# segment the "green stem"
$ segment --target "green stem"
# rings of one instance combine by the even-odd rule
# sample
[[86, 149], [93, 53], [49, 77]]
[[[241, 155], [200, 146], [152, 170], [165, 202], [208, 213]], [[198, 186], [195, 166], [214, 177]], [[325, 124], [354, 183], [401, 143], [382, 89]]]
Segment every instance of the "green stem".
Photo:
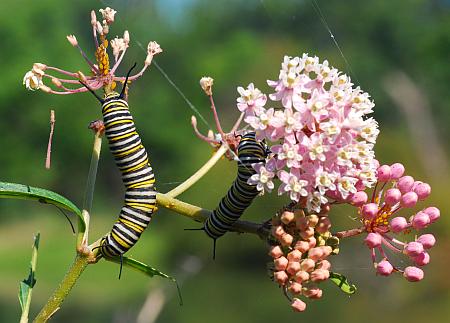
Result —
[[34, 243], [32, 248], [31, 267], [31, 273], [30, 271], [31, 279], [31, 284], [26, 302], [23, 309], [20, 321], [20, 323], [28, 323], [28, 318], [31, 301], [35, 274], [37, 265], [37, 259], [39, 244], [40, 237], [40, 233], [37, 233], [34, 238]]
[[220, 159], [224, 155], [228, 148], [224, 145], [222, 145], [206, 163], [195, 173], [180, 185], [165, 194], [170, 197], [175, 197], [187, 190], [206, 174]]
[[36, 323], [47, 322], [51, 317], [60, 307], [62, 303], [69, 293], [84, 270], [88, 264], [88, 257], [79, 253], [76, 257], [74, 262], [68, 271], [58, 287], [37, 316], [34, 321]]
[[90, 216], [89, 214], [91, 210], [92, 206], [94, 192], [97, 172], [101, 149], [103, 132], [104, 131], [100, 130], [95, 132], [92, 154], [88, 176], [86, 187], [82, 213], [83, 217], [85, 221], [86, 225], [85, 225], [80, 221], [78, 221], [77, 251], [83, 250], [88, 243], [88, 236]]

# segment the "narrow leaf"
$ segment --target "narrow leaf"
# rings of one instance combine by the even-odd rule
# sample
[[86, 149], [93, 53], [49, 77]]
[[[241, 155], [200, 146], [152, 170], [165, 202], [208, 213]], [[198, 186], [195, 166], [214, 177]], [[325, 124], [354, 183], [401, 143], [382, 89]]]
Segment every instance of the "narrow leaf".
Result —
[[177, 280], [173, 277], [164, 273], [157, 269], [135, 259], [127, 257], [122, 257], [122, 262], [121, 261], [120, 257], [113, 257], [111, 258], [105, 258], [106, 260], [121, 264], [121, 262], [124, 266], [129, 267], [150, 277], [159, 276], [168, 279], [172, 281], [176, 284], [177, 290], [178, 295], [180, 300], [180, 305], [183, 305], [183, 302], [180, 289]]
[[343, 275], [338, 273], [332, 272], [330, 272], [330, 280], [335, 284], [345, 293], [350, 295], [355, 293], [357, 289], [356, 285], [350, 283], [347, 278]]
[[44, 189], [21, 184], [12, 183], [0, 182], [0, 198], [23, 199], [30, 200], [34, 200], [46, 204], [51, 204], [57, 206], [58, 208], [65, 209], [74, 213], [79, 217], [83, 224], [85, 224], [84, 219], [80, 210], [76, 205], [66, 198], [54, 192]]
[[39, 245], [40, 237], [40, 233], [37, 233], [34, 238], [34, 241], [32, 249], [32, 254], [29, 271], [28, 277], [19, 283], [19, 294], [18, 296], [22, 311], [21, 320], [20, 322], [28, 322], [28, 316], [31, 300], [32, 290], [36, 282], [35, 275], [36, 266], [37, 262], [37, 257]]

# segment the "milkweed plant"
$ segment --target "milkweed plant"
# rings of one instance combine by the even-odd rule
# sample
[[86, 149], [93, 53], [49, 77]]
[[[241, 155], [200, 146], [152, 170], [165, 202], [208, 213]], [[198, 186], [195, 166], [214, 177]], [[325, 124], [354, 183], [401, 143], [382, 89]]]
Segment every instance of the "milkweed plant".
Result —
[[[431, 186], [408, 175], [402, 163], [382, 164], [376, 159], [374, 149], [379, 132], [378, 123], [371, 115], [375, 106], [368, 93], [352, 83], [351, 78], [330, 65], [328, 61], [306, 54], [298, 56], [284, 56], [277, 79], [267, 81], [269, 94], [265, 93], [253, 84], [237, 87], [238, 98], [235, 103], [240, 116], [230, 131], [225, 133], [220, 123], [213, 97], [213, 78], [203, 77], [199, 84], [209, 99], [217, 129], [204, 135], [198, 130], [195, 116], [191, 120], [195, 135], [212, 145], [215, 153], [197, 172], [177, 187], [166, 193], [158, 192], [156, 196], [158, 207], [163, 207], [194, 220], [204, 222], [215, 212], [175, 199], [178, 195], [191, 187], [225, 155], [233, 162], [239, 162], [238, 147], [243, 135], [253, 131], [255, 139], [267, 146], [267, 155], [264, 161], [251, 164], [251, 174], [246, 183], [257, 188], [259, 195], [270, 194], [287, 195], [289, 203], [280, 206], [276, 214], [263, 214], [260, 224], [241, 220], [233, 222], [230, 231], [259, 235], [266, 245], [268, 256], [269, 278], [278, 285], [294, 311], [304, 312], [308, 304], [322, 297], [322, 285], [328, 282], [335, 283], [344, 293], [353, 294], [357, 289], [347, 278], [333, 270], [333, 258], [339, 254], [340, 240], [362, 234], [368, 258], [377, 277], [395, 275], [410, 282], [418, 282], [424, 279], [424, 268], [430, 261], [430, 250], [436, 243], [435, 236], [426, 230], [440, 217], [439, 209], [424, 202], [431, 193]], [[148, 44], [146, 57], [140, 71], [132, 75], [117, 75], [117, 70], [130, 44], [130, 34], [126, 30], [121, 38], [108, 39], [110, 29], [115, 19], [115, 9], [100, 9], [101, 18], [100, 22], [95, 12], [91, 12], [91, 27], [95, 49], [93, 61], [82, 49], [74, 35], [67, 36], [68, 42], [80, 52], [88, 67], [88, 72], [72, 72], [38, 62], [24, 76], [23, 83], [28, 90], [40, 90], [50, 94], [67, 95], [102, 89], [105, 103], [120, 83], [125, 90], [129, 84], [141, 77], [151, 64], [154, 56], [162, 52], [160, 45], [153, 41]], [[121, 255], [108, 257], [101, 253], [101, 237], [89, 244], [88, 237], [90, 213], [104, 125], [99, 121], [91, 126], [95, 134], [92, 157], [84, 204], [80, 209], [62, 196], [48, 190], [10, 183], [1, 183], [0, 197], [27, 198], [55, 205], [78, 214], [76, 258], [62, 282], [36, 317], [35, 322], [45, 322], [56, 312], [85, 268], [103, 259], [138, 270], [150, 276], [157, 275], [176, 281], [172, 277], [137, 260]], [[27, 322], [32, 289], [36, 281], [34, 274], [39, 237], [37, 235], [30, 276], [21, 283], [19, 297], [23, 310], [21, 322]], [[355, 226], [339, 232], [333, 230], [333, 207], [342, 204], [351, 206]], [[236, 209], [240, 197], [228, 199], [230, 204], [222, 213]], [[147, 150], [151, 151], [151, 143], [146, 143]], [[112, 60], [107, 52], [112, 49]]]

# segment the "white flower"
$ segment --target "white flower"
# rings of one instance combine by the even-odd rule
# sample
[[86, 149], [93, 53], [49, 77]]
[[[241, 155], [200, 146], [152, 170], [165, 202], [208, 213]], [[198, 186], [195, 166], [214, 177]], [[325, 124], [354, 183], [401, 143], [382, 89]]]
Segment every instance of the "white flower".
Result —
[[213, 78], [205, 76], [200, 79], [200, 83], [199, 81], [201, 87], [206, 94], [206, 95], [211, 96], [212, 94]]
[[312, 193], [314, 194], [309, 194], [307, 200], [307, 204], [306, 204], [308, 211], [312, 211], [317, 212], [317, 213], [321, 211], [321, 205], [326, 203], [328, 202], [327, 198], [323, 196], [323, 195], [316, 191]]
[[[255, 169], [257, 173], [253, 175], [248, 179], [247, 183], [251, 185], [256, 185], [257, 190], [261, 192], [263, 195], [264, 191], [265, 186], [270, 194], [274, 187], [274, 183], [272, 181], [273, 177], [274, 179], [275, 174], [266, 168], [263, 163], [257, 163], [259, 164], [254, 164], [253, 167]], [[269, 167], [270, 169], [270, 165], [266, 165]]]
[[104, 9], [100, 9], [99, 11], [102, 15], [103, 19], [105, 20], [108, 25], [113, 23], [114, 21], [114, 17], [117, 12], [113, 9], [109, 7], [108, 7]]
[[23, 85], [29, 90], [34, 91], [39, 89], [43, 84], [42, 79], [43, 74], [44, 76], [44, 72], [40, 70], [32, 68], [34, 69], [32, 70], [27, 72], [24, 77], [23, 80]]

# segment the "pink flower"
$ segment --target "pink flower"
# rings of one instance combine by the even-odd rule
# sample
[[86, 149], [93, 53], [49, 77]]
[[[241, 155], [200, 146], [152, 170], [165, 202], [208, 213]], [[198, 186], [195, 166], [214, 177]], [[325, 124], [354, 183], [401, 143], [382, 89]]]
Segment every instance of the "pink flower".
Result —
[[381, 246], [382, 240], [382, 238], [380, 234], [371, 232], [371, 233], [368, 234], [365, 240], [364, 240], [367, 246], [372, 249], [377, 247]]
[[256, 114], [257, 115], [262, 112], [262, 108], [263, 108], [267, 101], [266, 95], [262, 93], [259, 89], [255, 88], [253, 83], [250, 83], [246, 90], [242, 87], [238, 87], [237, 90], [241, 96], [237, 100], [237, 106], [240, 112], [244, 112], [248, 115], [252, 115]]
[[393, 267], [387, 260], [381, 260], [377, 265], [376, 270], [377, 268], [377, 273], [383, 276], [388, 276], [392, 273], [394, 268]]
[[294, 298], [291, 304], [292, 309], [297, 312], [301, 312], [305, 311], [306, 307], [306, 303], [305, 303], [299, 299], [298, 298]]
[[422, 269], [416, 267], [410, 266], [405, 268], [403, 275], [408, 281], [412, 282], [416, 282], [422, 280], [424, 276], [424, 273]]
[[256, 185], [257, 190], [263, 192], [266, 188], [268, 192], [271, 192], [274, 187], [274, 183], [272, 181], [273, 177], [274, 179], [275, 173], [269, 169], [273, 168], [268, 163], [265, 165], [262, 163], [257, 163], [259, 164], [254, 164], [253, 167], [256, 171], [256, 174], [252, 175], [248, 180], [248, 184], [252, 185]]

